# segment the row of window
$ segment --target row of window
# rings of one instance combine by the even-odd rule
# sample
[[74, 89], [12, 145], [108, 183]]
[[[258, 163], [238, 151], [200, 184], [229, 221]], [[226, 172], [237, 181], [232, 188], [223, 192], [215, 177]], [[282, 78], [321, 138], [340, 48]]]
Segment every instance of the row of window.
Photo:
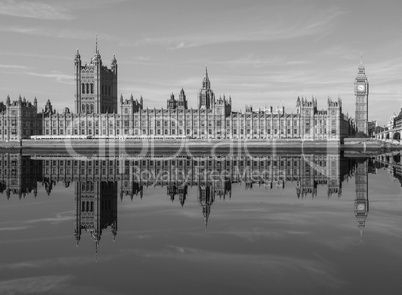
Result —
[[[292, 121], [288, 120], [262, 121], [240, 120], [236, 121], [224, 120], [205, 121], [177, 120], [173, 119], [157, 120], [152, 119], [146, 120], [130, 120], [117, 118], [116, 120], [111, 119], [107, 120], [72, 120], [76, 126], [79, 123], [84, 126], [86, 121], [90, 124], [101, 121], [104, 127], [108, 120], [110, 126], [116, 125], [119, 126], [122, 121], [127, 127], [131, 122], [136, 127], [140, 125], [158, 126], [156, 127], [165, 126], [182, 126], [185, 124], [188, 126], [211, 126], [221, 127], [225, 121], [226, 126], [244, 126], [248, 127], [255, 126], [259, 126], [263, 127], [268, 126], [299, 126], [301, 122], [297, 120]], [[94, 104], [82, 104], [82, 112], [87, 113], [93, 113], [94, 109]], [[51, 121], [53, 126], [59, 122], [60, 126], [64, 125], [64, 119], [58, 121], [54, 120], [45, 120], [45, 126], [48, 127]], [[324, 126], [328, 124], [326, 120], [314, 120], [314, 125]], [[311, 120], [305, 121], [305, 125], [311, 125]], [[71, 120], [69, 119], [65, 121], [67, 125], [71, 124]], [[334, 119], [330, 123], [334, 125], [338, 122]]]
[[[120, 166], [120, 162], [124, 166], [153, 166], [154, 164], [158, 166], [171, 164], [173, 166], [177, 165], [181, 166], [186, 162], [188, 166], [192, 163], [195, 165], [206, 166], [223, 165], [226, 163], [229, 167], [230, 163], [244, 162], [249, 166], [252, 162], [254, 166], [262, 165], [263, 166], [265, 162], [267, 166], [272, 163], [274, 166], [278, 165], [282, 166], [286, 165], [289, 166], [293, 164], [296, 167], [301, 160], [301, 157], [273, 157], [267, 156], [253, 161], [246, 157], [242, 157], [229, 160], [200, 160], [196, 159], [186, 160], [181, 159], [165, 160], [123, 160], [94, 160], [90, 161], [68, 160], [44, 160], [45, 167], [59, 166], [62, 167], [83, 167], [81, 166], [89, 167], [96, 166], [94, 167], [103, 166]], [[333, 160], [331, 162], [327, 156], [319, 157], [310, 158], [309, 161], [320, 166], [326, 166], [327, 162], [333, 166], [334, 166], [338, 163]], [[17, 160], [10, 160], [10, 165], [16, 166]], [[4, 165], [7, 165], [7, 160], [4, 160]], [[88, 189], [93, 190], [93, 187]], [[0, 164], [2, 164], [1, 159]]]
[[[294, 134], [298, 134], [298, 128], [291, 129], [281, 126], [283, 128], [278, 128], [278, 126], [266, 126], [269, 128], [238, 128], [241, 126], [235, 126], [234, 128], [226, 129], [226, 134], [227, 133], [240, 134], [257, 134], [261, 133], [274, 134], [286, 134], [284, 133], [292, 134], [292, 129]], [[165, 126], [165, 129], [155, 128], [149, 128], [149, 134], [170, 134], [183, 134], [186, 129], [186, 134], [191, 134], [192, 132], [197, 135], [197, 132], [203, 132], [208, 130], [208, 134], [219, 133], [225, 130], [225, 129], [221, 129], [217, 130], [213, 128], [169, 128], [169, 126]], [[78, 124], [74, 124], [73, 132], [77, 135], [79, 129], [81, 128], [81, 134], [85, 135], [87, 132], [92, 135], [92, 123], [90, 120], [87, 125], [88, 125], [88, 131], [86, 131], [85, 124], [78, 126]], [[322, 128], [314, 127], [314, 133], [325, 134], [327, 133], [327, 128]], [[57, 135], [58, 129], [53, 129], [52, 134], [48, 127], [45, 131], [45, 135], [51, 135], [49, 134]], [[109, 123], [109, 127], [114, 129], [109, 129], [109, 133], [113, 133], [115, 132], [119, 135], [120, 129], [115, 130], [113, 125]], [[312, 130], [308, 123], [305, 127], [305, 133], [310, 133]], [[148, 132], [146, 126], [143, 126], [142, 132], [145, 136]], [[59, 127], [63, 129], [59, 129], [59, 134], [63, 135], [64, 130], [62, 123]], [[71, 131], [71, 127], [68, 127], [66, 131], [69, 135]], [[99, 129], [96, 128], [94, 132], [99, 135]], [[139, 128], [134, 129], [135, 134], [139, 134], [138, 133]], [[336, 126], [333, 126], [332, 131], [336, 133]], [[95, 127], [100, 127], [99, 126], [98, 121], [96, 121]], [[129, 127], [128, 122], [124, 122], [126, 123], [124, 127]], [[103, 128], [105, 135], [108, 128]], [[106, 123], [104, 120], [102, 126], [106, 127]], [[121, 124], [117, 124], [118, 129]], [[50, 126], [46, 123], [46, 127]]]
[[[81, 83], [81, 93], [84, 94], [94, 94], [94, 84], [92, 83]], [[101, 88], [101, 94], [104, 95], [111, 95], [111, 86], [109, 85], [102, 85]]]
[[[46, 129], [45, 132], [46, 135], [106, 135], [153, 135], [213, 135], [220, 136], [225, 134], [220, 132], [215, 132], [211, 129], [203, 129], [199, 130], [195, 129], [187, 129], [185, 130], [181, 129], [177, 130], [175, 129], [169, 130], [165, 129], [149, 130], [149, 134], [146, 129], [141, 130], [143, 131], [137, 129], [133, 132], [129, 132], [129, 129], [119, 130], [121, 129], [113, 130], [109, 130], [109, 134], [107, 129], [97, 129], [81, 130], [81, 132], [77, 129], [67, 129], [66, 132], [62, 129], [60, 129], [58, 134], [56, 129], [52, 130]], [[299, 135], [298, 129], [293, 129], [293, 135], [291, 129], [275, 129], [271, 130], [269, 129], [265, 132], [260, 130], [240, 129], [234, 129], [233, 131], [229, 130], [226, 130], [226, 135], [253, 135], [257, 136], [272, 135], [291, 135], [295, 136]], [[319, 129], [314, 133], [317, 135], [326, 135], [328, 130], [324, 129]], [[338, 130], [334, 129], [331, 129], [331, 135], [336, 136]], [[311, 129], [306, 129], [304, 134], [311, 134]], [[34, 135], [33, 131], [31, 129], [31, 134], [27, 133], [26, 135]]]
[[81, 93], [84, 94], [93, 94], [94, 92], [94, 87], [93, 83], [81, 83]]
[[[243, 123], [245, 122], [234, 122], [231, 124], [227, 121], [226, 128], [231, 126], [236, 127], [253, 127], [269, 127], [273, 126], [279, 127], [292, 126], [289, 121], [287, 124], [275, 122], [271, 126], [271, 122], [265, 124], [261, 123], [260, 125], [249, 122]], [[160, 126], [169, 127], [184, 126], [183, 121], [161, 121], [151, 122], [147, 124], [146, 121], [141, 121], [141, 125], [144, 127], [148, 126], [153, 127], [162, 127]], [[208, 123], [202, 122], [199, 125], [197, 121], [192, 123], [186, 121], [186, 126], [201, 127], [211, 127], [222, 128], [223, 126], [221, 121], [217, 121]], [[99, 120], [93, 121], [90, 120], [86, 121], [81, 121], [75, 120], [74, 123], [75, 128], [79, 124], [84, 128], [87, 124], [89, 128], [92, 126], [92, 122], [95, 122], [95, 126], [99, 126]], [[109, 127], [120, 127], [120, 121], [126, 127], [130, 127], [130, 121], [126, 120], [122, 121], [118, 120], [114, 121], [109, 120]], [[141, 126], [139, 121], [134, 121], [133, 126], [137, 127]], [[49, 127], [51, 122], [46, 120], [45, 123], [45, 127]], [[59, 121], [59, 127], [64, 127], [64, 121]], [[293, 124], [293, 128], [299, 126], [299, 124], [296, 120]], [[102, 126], [106, 126], [107, 121], [103, 119]], [[57, 126], [57, 121], [52, 121], [52, 126]], [[93, 105], [90, 105], [90, 111], [93, 112]], [[71, 124], [70, 120], [66, 121], [67, 126]], [[310, 125], [310, 123], [306, 121], [306, 125]], [[327, 124], [321, 124], [324, 126]], [[85, 108], [82, 109], [85, 111]], [[86, 106], [89, 107], [89, 105]]]

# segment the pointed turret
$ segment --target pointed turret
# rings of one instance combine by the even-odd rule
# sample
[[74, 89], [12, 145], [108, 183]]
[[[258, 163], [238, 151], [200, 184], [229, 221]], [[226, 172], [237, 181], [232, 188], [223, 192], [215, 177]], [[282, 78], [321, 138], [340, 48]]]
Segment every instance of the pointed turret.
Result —
[[76, 62], [80, 60], [81, 58], [78, 47], [76, 51], [75, 60]]
[[358, 68], [358, 74], [366, 75], [365, 74], [365, 68], [363, 64], [363, 57], [361, 54], [360, 63], [360, 64]]
[[198, 107], [201, 109], [210, 109], [213, 107], [214, 101], [214, 94], [211, 89], [211, 86], [208, 74], [207, 66], [205, 69], [205, 75], [203, 81], [202, 88], [199, 93], [198, 98]]
[[179, 99], [181, 102], [184, 98], [185, 100], [185, 93], [183, 87], [180, 92]]
[[115, 56], [115, 54], [114, 54], [112, 59], [111, 66], [112, 71], [116, 74], [117, 74], [117, 60]]
[[95, 63], [99, 63], [97, 62], [101, 63], [101, 56], [99, 52], [98, 46], [98, 42], [97, 35], [96, 33], [96, 38], [95, 53], [93, 60]]
[[182, 109], [186, 109], [188, 108], [187, 103], [186, 95], [184, 89], [182, 88], [180, 92], [178, 101], [177, 102], [177, 108]]
[[177, 107], [177, 102], [174, 97], [174, 94], [172, 93], [169, 100], [167, 102], [167, 108], [170, 109], [176, 109]]
[[205, 74], [203, 82], [203, 89], [208, 90], [211, 88], [210, 81], [208, 75], [208, 71], [206, 66], [205, 70]]

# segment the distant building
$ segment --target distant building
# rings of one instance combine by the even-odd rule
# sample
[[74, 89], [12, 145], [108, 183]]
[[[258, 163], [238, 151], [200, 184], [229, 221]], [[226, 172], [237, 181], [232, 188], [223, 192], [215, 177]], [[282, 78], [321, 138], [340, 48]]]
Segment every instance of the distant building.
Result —
[[389, 119], [386, 128], [387, 126], [388, 130], [392, 130], [395, 126], [395, 119], [397, 116], [398, 115], [394, 114], [392, 115], [391, 115]]
[[372, 121], [369, 121], [368, 124], [368, 135], [369, 137], [373, 137], [376, 132], [376, 127], [377, 129], [378, 124], [376, 120]]
[[394, 128], [398, 128], [398, 129], [402, 128], [402, 107], [401, 110], [399, 114], [394, 117], [394, 122], [393, 126]]

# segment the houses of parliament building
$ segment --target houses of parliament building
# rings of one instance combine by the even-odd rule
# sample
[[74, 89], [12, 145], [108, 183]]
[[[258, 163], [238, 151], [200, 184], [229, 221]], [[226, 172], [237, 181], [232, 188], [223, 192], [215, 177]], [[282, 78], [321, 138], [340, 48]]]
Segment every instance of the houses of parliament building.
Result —
[[46, 139], [80, 136], [87, 138], [101, 138], [138, 139], [145, 138], [168, 139], [244, 139], [265, 140], [288, 139], [333, 141], [339, 142], [350, 133], [350, 121], [342, 112], [342, 102], [340, 98], [333, 100], [328, 97], [326, 110], [318, 110], [317, 99], [297, 98], [295, 111], [287, 112], [284, 107], [277, 108], [255, 109], [247, 105], [244, 111], [232, 111], [232, 97], [216, 97], [212, 89], [207, 69], [197, 99], [196, 108], [190, 108], [183, 88], [177, 97], [172, 93], [165, 108], [145, 108], [143, 97], [138, 99], [118, 97], [118, 63], [113, 55], [110, 67], [104, 65], [98, 49], [88, 63], [83, 63], [77, 49], [74, 61], [74, 113], [67, 108], [60, 112], [55, 110], [49, 99], [43, 110], [39, 112], [36, 97], [32, 103], [21, 97], [13, 102], [8, 96], [5, 103], [0, 102], [0, 141], [17, 141], [41, 136]]

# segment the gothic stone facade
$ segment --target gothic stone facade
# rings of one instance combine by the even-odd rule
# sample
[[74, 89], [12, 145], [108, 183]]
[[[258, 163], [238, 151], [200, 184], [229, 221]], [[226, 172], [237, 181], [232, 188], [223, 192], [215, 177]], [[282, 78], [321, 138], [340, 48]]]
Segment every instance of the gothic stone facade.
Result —
[[[318, 110], [316, 99], [297, 98], [295, 112], [286, 112], [284, 107], [253, 110], [252, 106], [246, 106], [244, 111], [232, 111], [232, 99], [224, 96], [217, 98], [212, 90], [207, 70], [199, 94], [196, 108], [188, 108], [187, 98], [183, 89], [176, 100], [173, 93], [167, 103], [167, 108], [145, 108], [142, 97], [138, 100], [131, 96], [128, 100], [121, 97], [119, 108], [117, 102], [117, 59], [113, 57], [110, 69], [103, 65], [98, 49], [89, 64], [82, 65], [78, 50], [75, 59], [75, 113], [70, 112], [68, 108], [59, 113], [54, 110], [50, 100], [46, 104], [45, 108], [39, 115], [39, 126], [37, 126], [36, 103], [29, 109], [30, 103], [24, 102], [17, 103], [16, 107], [21, 109], [25, 107], [24, 111], [17, 111], [15, 119], [20, 127], [27, 124], [35, 128], [28, 130], [22, 127], [18, 133], [7, 137], [3, 136], [2, 140], [13, 140], [28, 139], [32, 135], [40, 134], [46, 136], [70, 136], [81, 135], [95, 138], [111, 137], [126, 138], [124, 137], [168, 139], [177, 138], [200, 139], [254, 139], [259, 140], [288, 139], [341, 141], [343, 137], [348, 136], [348, 121], [342, 113], [342, 103], [340, 99], [335, 100], [327, 99], [327, 110]], [[9, 119], [7, 115], [0, 118], [5, 118]]]
[[11, 102], [9, 95], [6, 100], [6, 103], [0, 102], [0, 141], [18, 141], [22, 139], [30, 138], [31, 135], [37, 135], [41, 134], [41, 122], [37, 110], [37, 101], [35, 97], [33, 104], [20, 96], [18, 100]]

